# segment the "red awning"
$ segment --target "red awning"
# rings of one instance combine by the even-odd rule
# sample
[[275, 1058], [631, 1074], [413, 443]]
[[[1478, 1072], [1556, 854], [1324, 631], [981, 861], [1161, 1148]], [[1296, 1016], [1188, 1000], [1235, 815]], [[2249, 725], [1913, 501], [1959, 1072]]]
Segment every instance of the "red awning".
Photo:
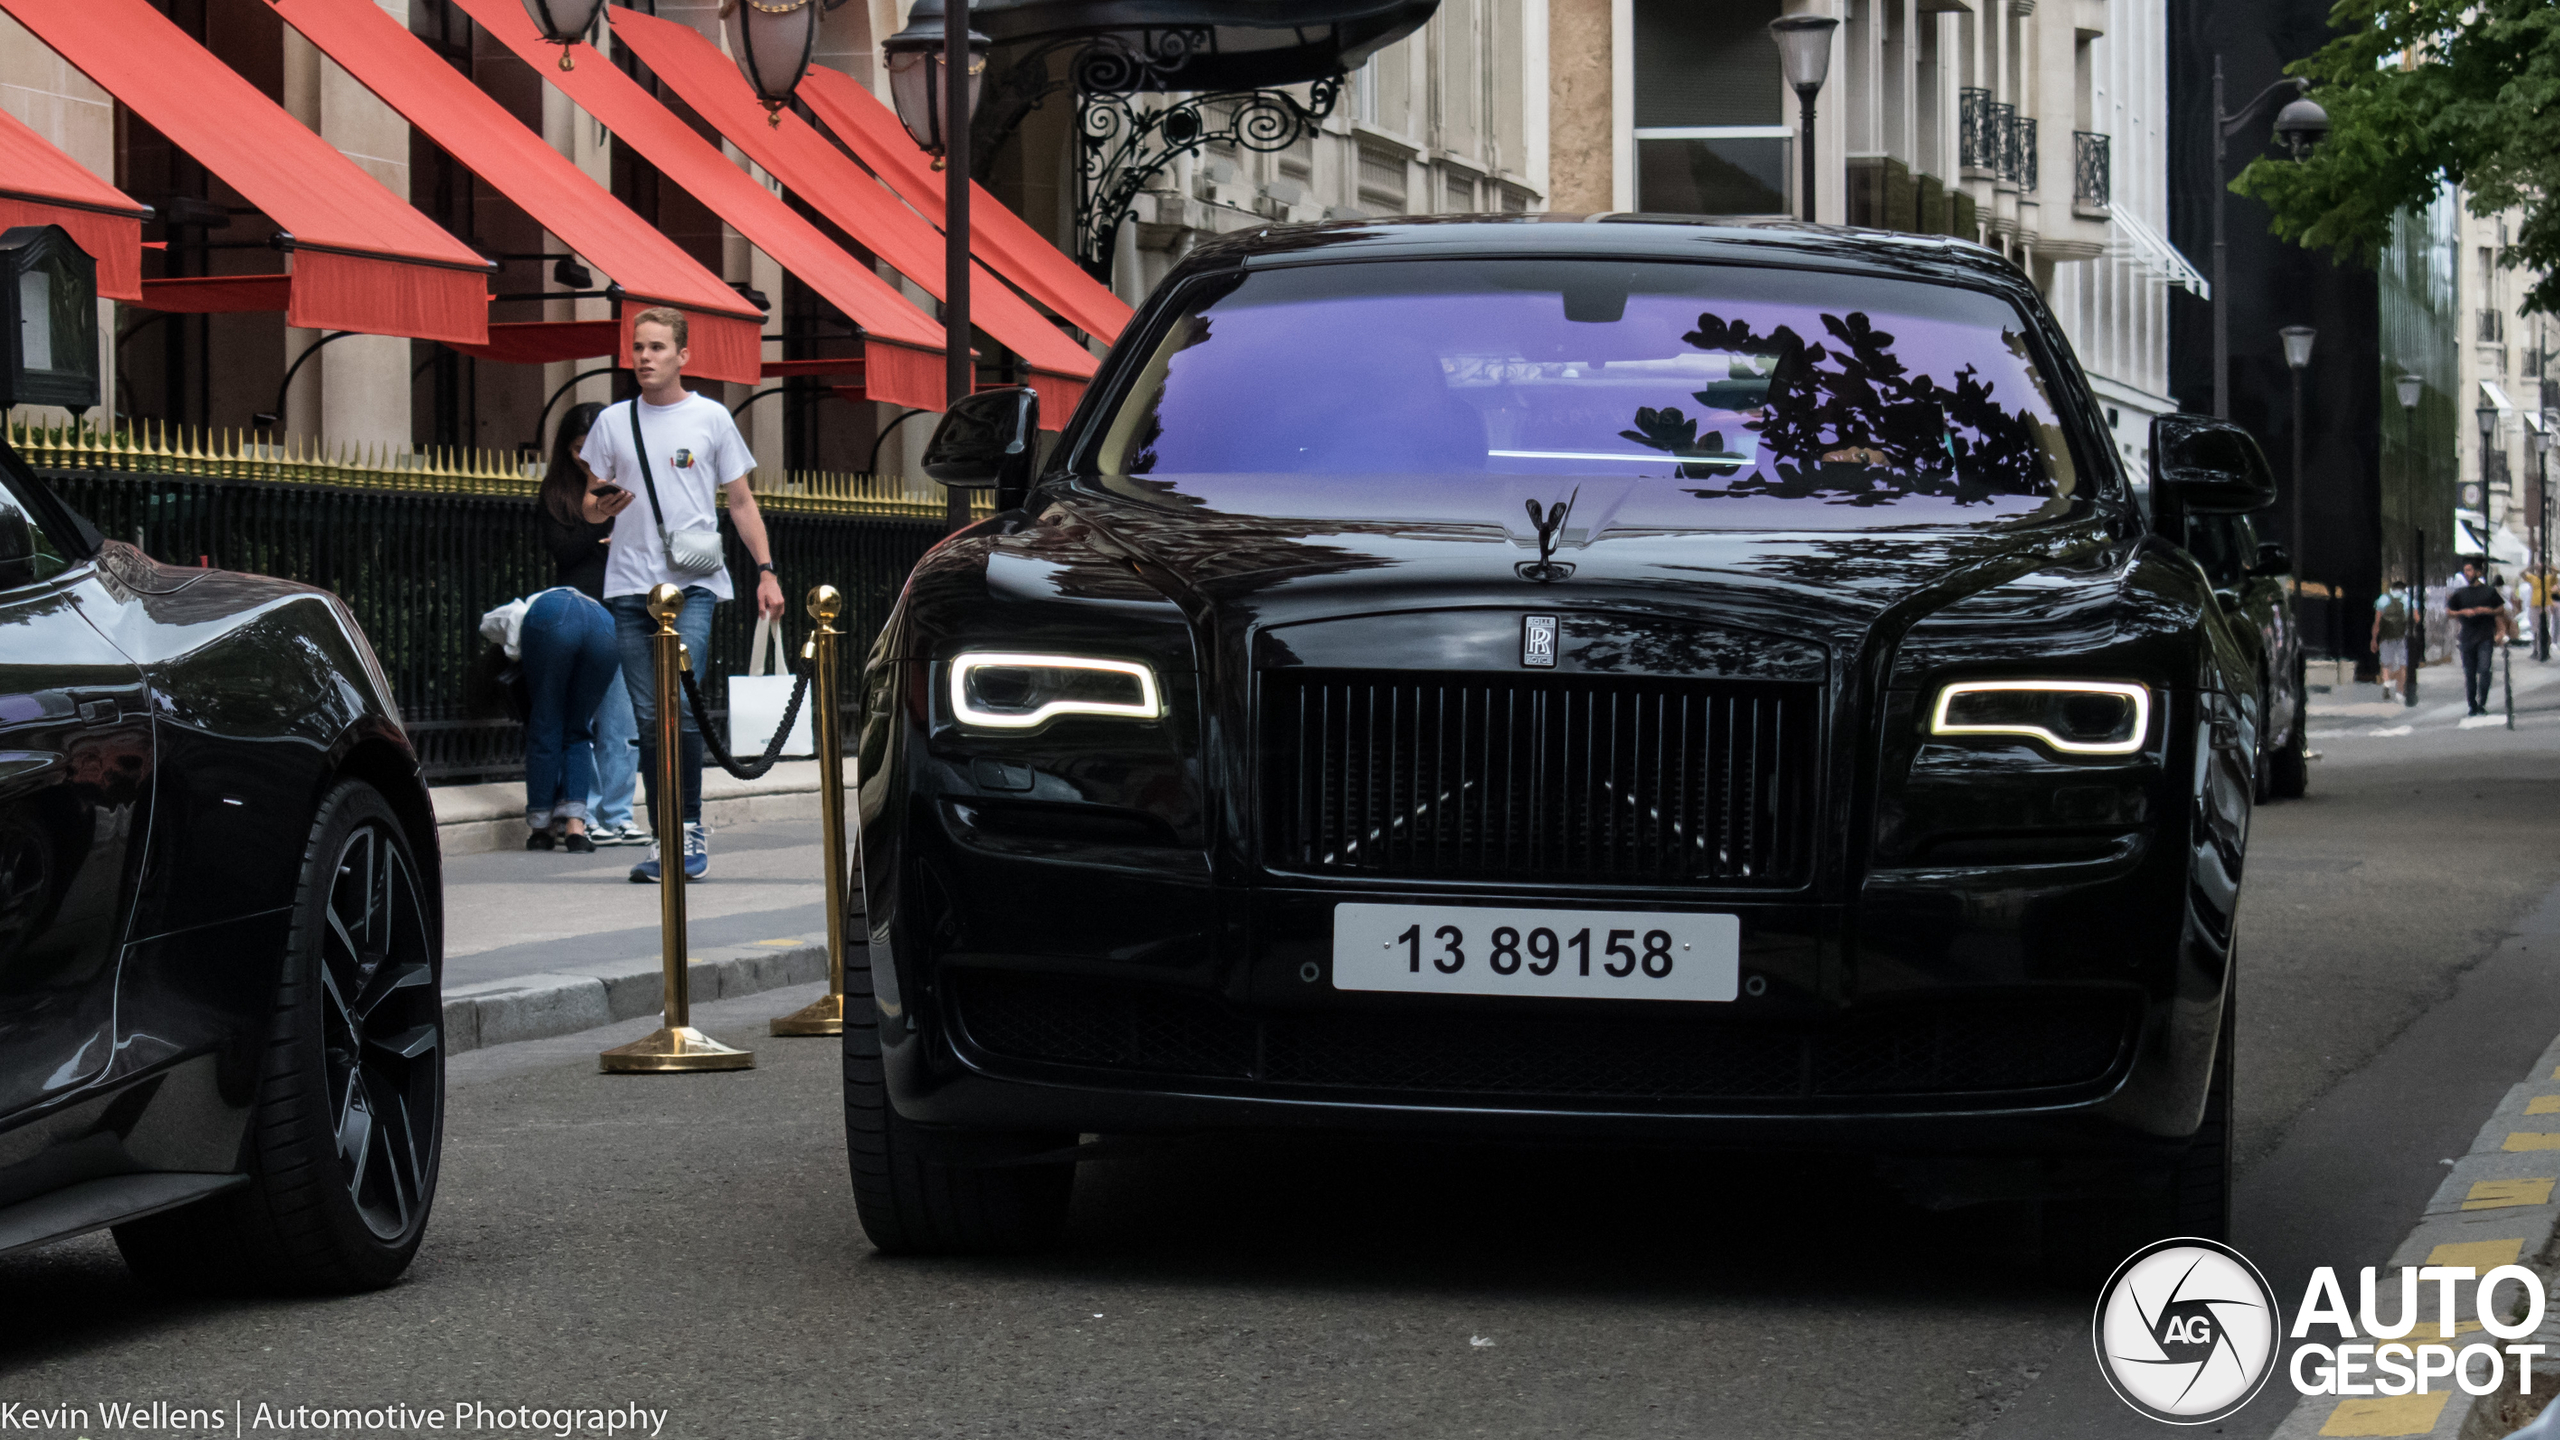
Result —
[[486, 345], [451, 347], [480, 359], [519, 364], [540, 364], [583, 359], [614, 359], [627, 367], [628, 348], [623, 339], [624, 321], [615, 319], [508, 323], [490, 323]]
[[141, 303], [148, 308], [170, 312], [203, 314], [281, 311], [289, 308], [293, 277], [286, 274], [255, 274], [230, 276], [192, 277], [140, 281]]
[[[734, 63], [690, 27], [621, 9], [611, 18], [617, 36], [718, 131], [798, 196], [935, 298], [944, 298], [944, 246], [939, 232], [794, 113], [781, 112], [775, 126]], [[972, 322], [1027, 361], [1047, 419], [1061, 424], [1095, 370], [1096, 358], [979, 265], [971, 286]]]
[[370, 0], [273, 0], [273, 8], [298, 31], [472, 172], [505, 195], [577, 254], [606, 273], [639, 308], [663, 304], [688, 312], [691, 358], [687, 373], [708, 379], [752, 383], [758, 375], [763, 317], [722, 280], [624, 205]]
[[176, 27], [146, 0], [0, 0], [0, 7], [282, 227], [292, 257], [288, 325], [471, 343], [485, 339], [488, 264], [366, 173]]
[[518, 0], [456, 0], [477, 22], [635, 152], [834, 305], [865, 331], [867, 385], [875, 399], [939, 410], [944, 404], [942, 328], [875, 273], [750, 177], [590, 46], [568, 47], [574, 69], [558, 69], [562, 49], [541, 39]]
[[7, 112], [0, 110], [0, 230], [23, 225], [58, 225], [95, 261], [97, 289], [100, 296], [129, 301], [140, 301], [140, 222], [153, 213], [96, 176]]
[[[1130, 306], [973, 181], [970, 214], [971, 244], [977, 259], [1010, 278], [1027, 293], [1101, 341], [1114, 341], [1133, 314]], [[937, 228], [945, 203], [944, 173], [934, 168], [931, 157], [914, 143], [892, 110], [850, 76], [813, 64], [797, 92], [819, 118], [865, 164]]]

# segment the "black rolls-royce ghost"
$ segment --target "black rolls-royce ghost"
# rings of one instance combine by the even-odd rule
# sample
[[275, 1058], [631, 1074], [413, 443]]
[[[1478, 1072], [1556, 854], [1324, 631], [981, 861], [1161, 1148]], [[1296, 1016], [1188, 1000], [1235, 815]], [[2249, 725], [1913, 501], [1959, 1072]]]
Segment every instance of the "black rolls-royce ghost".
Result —
[[433, 814], [378, 661], [348, 610], [327, 592], [260, 576], [158, 565], [129, 544], [104, 541], [0, 443], [0, 1252], [109, 1227], [135, 1272], [169, 1286], [348, 1290], [395, 1280], [419, 1245], [434, 1191], [441, 1131], [440, 883]]
[[[2206, 575], [2137, 513], [2074, 355], [2030, 283], [1991, 252], [1948, 240], [1821, 229], [1550, 217], [1265, 229], [1194, 251], [1141, 310], [1042, 464], [1029, 391], [985, 393], [954, 408], [927, 452], [930, 474], [1000, 490], [1000, 510], [920, 563], [868, 661], [859, 812], [871, 943], [845, 1029], [848, 1132], [859, 1216], [881, 1249], [926, 1252], [1035, 1244], [1062, 1219], [1081, 1136], [1304, 1128], [1862, 1152], [1933, 1203], [2019, 1197], [2069, 1207], [2074, 1234], [2220, 1233], [2228, 1203], [2232, 936], [2257, 752], [2257, 686]], [[2167, 521], [2263, 504], [2270, 482], [2253, 441], [2217, 422], [2172, 416], [2154, 434]]]

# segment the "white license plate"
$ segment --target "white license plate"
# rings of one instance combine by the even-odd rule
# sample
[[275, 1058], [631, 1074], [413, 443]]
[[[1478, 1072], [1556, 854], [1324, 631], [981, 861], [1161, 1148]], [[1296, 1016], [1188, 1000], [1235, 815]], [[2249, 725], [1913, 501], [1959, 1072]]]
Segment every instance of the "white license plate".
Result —
[[1334, 907], [1333, 986], [1341, 990], [1503, 995], [1566, 998], [1733, 1001], [1738, 989], [1739, 919], [1732, 915], [1473, 906], [1342, 903]]

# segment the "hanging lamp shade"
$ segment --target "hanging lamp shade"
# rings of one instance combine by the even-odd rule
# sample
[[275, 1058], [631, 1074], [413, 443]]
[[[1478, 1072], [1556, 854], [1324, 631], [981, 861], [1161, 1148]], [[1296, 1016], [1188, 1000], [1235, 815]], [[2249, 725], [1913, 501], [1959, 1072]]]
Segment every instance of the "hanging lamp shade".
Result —
[[558, 66], [564, 70], [575, 68], [570, 47], [589, 36], [605, 0], [523, 0], [524, 6], [536, 29], [546, 41], [563, 47]]
[[[944, 23], [938, 13], [916, 17], [906, 29], [882, 42], [882, 52], [889, 74], [893, 106], [904, 127], [920, 148], [940, 158], [944, 153]], [[968, 36], [969, 64], [967, 106], [973, 114], [979, 101], [990, 40], [973, 29]]]
[[822, 7], [819, 0], [724, 0], [722, 7], [730, 49], [740, 69], [767, 112], [768, 124], [780, 126], [779, 110], [789, 104], [809, 64], [817, 36]]

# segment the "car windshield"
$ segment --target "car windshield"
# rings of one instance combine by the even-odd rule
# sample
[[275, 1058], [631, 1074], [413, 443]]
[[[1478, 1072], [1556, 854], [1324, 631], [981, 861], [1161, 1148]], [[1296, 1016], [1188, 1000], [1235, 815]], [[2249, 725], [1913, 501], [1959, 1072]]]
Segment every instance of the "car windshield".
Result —
[[1213, 279], [1190, 293], [1079, 466], [1113, 490], [1156, 502], [1270, 516], [1518, 525], [1526, 501], [1573, 504], [1570, 539], [1600, 530], [1815, 529], [1976, 526], [2061, 518], [2085, 501], [2052, 397], [2014, 306], [1987, 292], [1903, 280], [1723, 265], [1537, 259], [1376, 261], [1288, 266]]

